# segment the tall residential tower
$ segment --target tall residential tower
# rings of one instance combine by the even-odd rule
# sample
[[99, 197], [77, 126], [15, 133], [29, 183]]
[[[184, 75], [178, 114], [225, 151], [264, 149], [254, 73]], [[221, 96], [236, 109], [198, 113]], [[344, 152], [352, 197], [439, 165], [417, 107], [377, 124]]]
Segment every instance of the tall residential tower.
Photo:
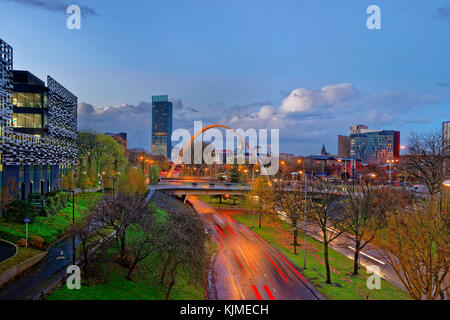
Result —
[[168, 97], [169, 96], [165, 95], [152, 96], [152, 155], [162, 155], [170, 159], [171, 157], [171, 149], [172, 121], [172, 110], [173, 106], [171, 102], [168, 101]]

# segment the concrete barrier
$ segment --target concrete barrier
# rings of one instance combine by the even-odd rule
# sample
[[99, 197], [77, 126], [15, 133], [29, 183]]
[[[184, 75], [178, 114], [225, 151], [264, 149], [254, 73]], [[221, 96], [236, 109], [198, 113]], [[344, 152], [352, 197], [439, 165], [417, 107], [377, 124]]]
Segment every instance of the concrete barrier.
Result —
[[6, 283], [18, 275], [22, 272], [28, 269], [37, 263], [42, 260], [42, 259], [47, 253], [48, 252], [43, 252], [26, 260], [20, 263], [15, 265], [6, 271], [1, 274], [0, 275], [0, 287], [1, 287]]

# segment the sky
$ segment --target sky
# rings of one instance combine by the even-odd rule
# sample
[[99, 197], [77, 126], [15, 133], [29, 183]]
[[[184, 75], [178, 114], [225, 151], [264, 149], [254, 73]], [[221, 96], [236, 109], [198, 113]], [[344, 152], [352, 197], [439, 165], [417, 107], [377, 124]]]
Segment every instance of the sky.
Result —
[[[0, 37], [14, 48], [14, 69], [27, 70], [45, 80], [48, 73], [78, 97], [78, 128], [105, 132], [128, 132], [129, 146], [151, 149], [151, 95], [167, 94], [174, 104], [174, 127], [193, 130], [193, 120], [202, 120], [204, 124], [223, 124], [235, 128], [280, 128], [280, 151], [302, 155], [319, 154], [324, 143], [328, 152], [337, 153], [337, 134], [348, 135], [350, 125], [365, 124], [371, 129], [400, 130], [402, 144], [407, 144], [410, 132], [432, 132], [441, 129], [441, 122], [450, 120], [450, 0], [444, 0], [340, 0], [141, 0], [83, 0], [0, 0]], [[72, 4], [81, 6], [81, 30], [69, 30], [66, 26], [66, 7]], [[368, 5], [379, 5], [381, 12], [381, 30], [369, 30], [366, 25]]]

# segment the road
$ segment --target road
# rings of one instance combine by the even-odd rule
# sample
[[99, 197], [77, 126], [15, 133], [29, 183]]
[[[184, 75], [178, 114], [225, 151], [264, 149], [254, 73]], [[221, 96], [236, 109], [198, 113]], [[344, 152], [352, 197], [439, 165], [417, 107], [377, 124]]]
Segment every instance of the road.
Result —
[[320, 293], [303, 277], [298, 269], [292, 266], [291, 262], [277, 251], [250, 229], [228, 216], [219, 213], [207, 203], [200, 200], [194, 196], [189, 196], [188, 201], [192, 204], [210, 235], [216, 240], [219, 249], [213, 267], [214, 281], [217, 295], [217, 299], [226, 300], [312, 300], [322, 299]]

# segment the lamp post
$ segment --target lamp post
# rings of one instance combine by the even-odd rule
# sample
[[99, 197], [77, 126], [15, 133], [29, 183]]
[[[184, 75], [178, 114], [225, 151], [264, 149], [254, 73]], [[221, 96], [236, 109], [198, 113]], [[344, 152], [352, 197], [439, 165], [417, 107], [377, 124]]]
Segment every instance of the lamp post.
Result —
[[[406, 162], [406, 158], [405, 158], [404, 159], [404, 188], [406, 189], [407, 178], [406, 174], [407, 176], [407, 169]], [[401, 146], [400, 147], [401, 150], [405, 150], [407, 146], [403, 145]], [[404, 156], [405, 157], [405, 154]]]
[[306, 247], [307, 239], [306, 235], [307, 231], [307, 176], [305, 170], [303, 173], [304, 175], [305, 191], [305, 195], [304, 214], [304, 269], [306, 269]]
[[[61, 190], [68, 193], [72, 193], [72, 225], [74, 228], [75, 224], [75, 203], [74, 198], [75, 200], [75, 191], [73, 190]], [[76, 263], [76, 257], [75, 240], [75, 236], [73, 233], [72, 238], [72, 260], [73, 260], [72, 264], [75, 265]]]

